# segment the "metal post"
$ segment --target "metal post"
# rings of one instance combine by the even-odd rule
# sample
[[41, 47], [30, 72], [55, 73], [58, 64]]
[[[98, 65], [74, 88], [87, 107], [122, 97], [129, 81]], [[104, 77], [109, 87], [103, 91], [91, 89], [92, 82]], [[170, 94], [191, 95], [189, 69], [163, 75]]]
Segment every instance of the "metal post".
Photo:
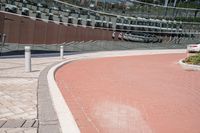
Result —
[[176, 7], [177, 0], [174, 0], [174, 2], [173, 6]]
[[29, 46], [25, 46], [25, 72], [31, 72], [31, 47]]
[[64, 47], [62, 46], [60, 46], [60, 58], [63, 59], [64, 57]]
[[168, 5], [169, 0], [165, 0], [164, 7], [167, 7]]

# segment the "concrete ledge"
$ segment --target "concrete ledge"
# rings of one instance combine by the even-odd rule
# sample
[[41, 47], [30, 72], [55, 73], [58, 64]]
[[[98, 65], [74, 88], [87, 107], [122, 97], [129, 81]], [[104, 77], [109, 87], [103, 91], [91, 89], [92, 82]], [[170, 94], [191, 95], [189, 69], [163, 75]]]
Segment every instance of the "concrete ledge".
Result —
[[54, 76], [57, 69], [58, 69], [65, 64], [70, 62], [72, 60], [67, 60], [69, 61], [65, 61], [54, 66], [50, 69], [47, 75], [49, 89], [50, 93], [54, 108], [57, 114], [62, 133], [80, 133], [80, 131], [72, 114], [63, 97], [55, 81], [55, 76]]
[[200, 65], [196, 65], [188, 64], [183, 62], [184, 59], [182, 59], [178, 62], [184, 70], [188, 70], [192, 71], [190, 70], [195, 71], [200, 71]]

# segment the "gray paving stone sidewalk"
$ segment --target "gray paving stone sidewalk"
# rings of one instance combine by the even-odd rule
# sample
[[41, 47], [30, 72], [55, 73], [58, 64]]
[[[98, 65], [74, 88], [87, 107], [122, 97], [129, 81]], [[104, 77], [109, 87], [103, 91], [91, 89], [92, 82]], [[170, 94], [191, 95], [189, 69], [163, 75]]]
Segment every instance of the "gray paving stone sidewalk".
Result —
[[1, 128], [0, 131], [0, 133], [37, 133], [37, 129], [33, 128], [28, 129], [30, 128]]
[[[40, 74], [41, 71], [47, 66], [56, 62], [60, 60], [58, 57], [46, 57], [42, 58], [32, 58], [32, 72], [27, 74], [24, 70], [24, 58], [14, 58], [0, 59], [0, 133], [37, 133], [37, 126], [34, 126], [32, 122], [37, 121], [38, 117], [37, 106], [37, 92], [38, 78]], [[2, 122], [6, 122], [5, 124]]]

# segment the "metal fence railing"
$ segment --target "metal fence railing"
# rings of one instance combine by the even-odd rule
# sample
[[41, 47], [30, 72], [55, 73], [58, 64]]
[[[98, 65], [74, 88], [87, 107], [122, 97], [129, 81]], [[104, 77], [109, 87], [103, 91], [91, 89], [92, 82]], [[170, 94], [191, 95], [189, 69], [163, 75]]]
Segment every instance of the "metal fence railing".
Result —
[[120, 50], [139, 50], [143, 49], [141, 50], [147, 49], [145, 50], [154, 49], [186, 49], [187, 45], [191, 43], [195, 43], [199, 42], [198, 38], [181, 38], [179, 39], [175, 37], [165, 37], [167, 38], [163, 38], [163, 42], [161, 43], [152, 43], [134, 42], [122, 40], [120, 41], [105, 41], [101, 40], [99, 41], [95, 41], [91, 40], [86, 42], [82, 41], [81, 42], [77, 41], [68, 42], [60, 44], [39, 44], [35, 45], [31, 44], [21, 44], [7, 43], [2, 46], [1, 44], [1, 48], [0, 50], [1, 56], [8, 55], [13, 55], [24, 54], [24, 47], [28, 45], [32, 47], [31, 48], [32, 54], [49, 53], [59, 53], [60, 47], [61, 46], [63, 46], [66, 53], [83, 52], [103, 51]]

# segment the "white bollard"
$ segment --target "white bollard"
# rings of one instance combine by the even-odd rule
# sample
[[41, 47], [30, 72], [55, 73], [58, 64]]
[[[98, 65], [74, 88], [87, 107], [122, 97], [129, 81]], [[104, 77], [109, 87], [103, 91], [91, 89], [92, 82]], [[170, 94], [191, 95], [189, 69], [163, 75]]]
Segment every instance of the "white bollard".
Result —
[[64, 47], [62, 46], [60, 46], [60, 58], [63, 59], [64, 57]]
[[25, 46], [25, 72], [31, 72], [31, 47], [29, 46]]

